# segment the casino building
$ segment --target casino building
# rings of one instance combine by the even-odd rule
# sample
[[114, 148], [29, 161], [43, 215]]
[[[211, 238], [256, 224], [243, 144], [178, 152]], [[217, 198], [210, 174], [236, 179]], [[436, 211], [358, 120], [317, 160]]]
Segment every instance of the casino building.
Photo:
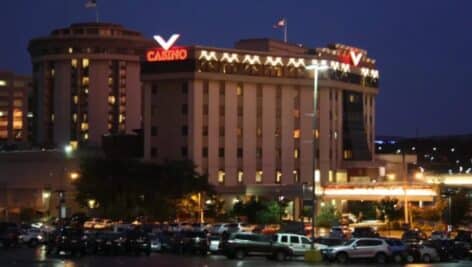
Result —
[[28, 47], [33, 65], [33, 87], [35, 110], [34, 136], [36, 144], [50, 146], [62, 146], [66, 144], [83, 144], [89, 146], [99, 146], [103, 135], [107, 134], [130, 133], [135, 129], [141, 128], [140, 58], [147, 48], [153, 45], [152, 41], [143, 37], [139, 32], [126, 29], [119, 25], [103, 23], [72, 24], [70, 27], [53, 30], [49, 36], [41, 37], [31, 40]]
[[[375, 98], [379, 90], [379, 75], [374, 59], [370, 58], [365, 50], [338, 44], [329, 45], [322, 48], [307, 48], [267, 39], [250, 39], [237, 42], [234, 49], [197, 46], [156, 48], [147, 51], [147, 61], [142, 66], [144, 120], [145, 158], [157, 162], [169, 159], [191, 159], [196, 163], [199, 172], [208, 174], [210, 182], [222, 193], [238, 195], [268, 195], [299, 196], [314, 179], [320, 185], [325, 185], [375, 179], [379, 176], [379, 167], [374, 160], [375, 112]], [[305, 67], [313, 63], [329, 66], [328, 71], [320, 72], [317, 120], [318, 130], [313, 132], [313, 71], [308, 71]], [[314, 154], [313, 140], [317, 148]], [[312, 165], [316, 154], [316, 166]]]

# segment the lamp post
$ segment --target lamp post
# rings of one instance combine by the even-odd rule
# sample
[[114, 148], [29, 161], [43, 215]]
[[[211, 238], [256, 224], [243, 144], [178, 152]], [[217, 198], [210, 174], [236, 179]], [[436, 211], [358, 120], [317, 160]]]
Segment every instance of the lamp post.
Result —
[[[313, 136], [313, 165], [312, 188], [311, 200], [312, 206], [312, 214], [311, 225], [312, 229], [311, 234], [311, 239], [314, 240], [315, 234], [315, 220], [316, 214], [315, 216], [316, 210], [315, 204], [316, 196], [316, 189], [315, 191], [316, 185], [316, 157], [317, 151], [316, 140], [315, 136], [317, 129], [317, 119], [318, 93], [318, 87], [319, 71], [325, 70], [329, 68], [327, 65], [323, 64], [314, 63], [305, 67], [308, 70], [312, 70], [314, 75], [313, 80], [313, 114], [312, 118]], [[315, 243], [311, 242], [311, 249], [314, 250], [314, 244]]]

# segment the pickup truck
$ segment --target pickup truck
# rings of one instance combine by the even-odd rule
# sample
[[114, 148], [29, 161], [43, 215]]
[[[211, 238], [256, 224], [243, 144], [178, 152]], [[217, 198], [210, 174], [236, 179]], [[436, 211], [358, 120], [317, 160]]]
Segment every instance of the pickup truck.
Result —
[[297, 254], [289, 245], [278, 242], [277, 243], [279, 235], [275, 235], [271, 236], [267, 235], [240, 232], [231, 234], [227, 240], [223, 240], [219, 245], [223, 255], [230, 259], [242, 259], [247, 256], [263, 256], [280, 261], [284, 260], [289, 257]]

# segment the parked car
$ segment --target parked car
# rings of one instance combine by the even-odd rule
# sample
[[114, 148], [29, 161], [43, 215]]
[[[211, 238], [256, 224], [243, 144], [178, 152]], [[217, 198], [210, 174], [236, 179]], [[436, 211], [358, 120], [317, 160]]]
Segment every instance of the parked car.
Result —
[[132, 253], [138, 255], [143, 252], [146, 255], [150, 255], [151, 251], [151, 243], [146, 233], [137, 229], [133, 229], [133, 230], [128, 231], [125, 233], [125, 237], [124, 244], [127, 253]]
[[87, 229], [93, 229], [95, 225], [100, 219], [96, 218], [91, 218], [91, 219], [86, 221], [83, 223], [83, 227]]
[[346, 236], [345, 231], [342, 226], [335, 226], [331, 227], [329, 235], [330, 238], [345, 239], [347, 238], [347, 234]]
[[430, 239], [433, 240], [441, 240], [448, 239], [448, 236], [446, 232], [440, 231], [433, 231], [431, 234], [431, 235]]
[[406, 260], [407, 263], [419, 262], [423, 262], [427, 263], [440, 260], [439, 256], [435, 248], [430, 246], [427, 244], [411, 243], [413, 244], [408, 245]]
[[388, 244], [390, 247], [391, 253], [391, 257], [392, 261], [396, 263], [400, 263], [407, 259], [408, 251], [408, 246], [403, 242], [399, 239], [393, 238], [387, 238], [389, 239], [385, 239]]
[[352, 233], [352, 237], [355, 238], [360, 238], [375, 237], [379, 237], [379, 234], [371, 227], [365, 226], [361, 226], [363, 227], [355, 227]]
[[273, 241], [271, 236], [264, 235], [260, 234], [250, 233], [234, 233], [229, 236], [228, 240], [224, 240], [220, 243], [220, 247], [222, 251], [223, 255], [230, 259], [236, 258], [237, 259], [242, 259], [247, 256], [257, 255], [269, 257], [274, 257], [277, 259], [285, 259], [285, 257], [291, 253], [288, 247], [284, 246], [273, 245]]
[[214, 223], [210, 229], [210, 233], [213, 234], [223, 234], [224, 232], [229, 233], [229, 223], [216, 223], [215, 225]]
[[107, 219], [100, 219], [96, 220], [93, 226], [94, 229], [101, 229], [99, 230], [111, 228], [113, 226], [113, 222], [111, 220]]
[[412, 244], [417, 243], [423, 240], [425, 240], [427, 239], [426, 234], [422, 231], [418, 229], [412, 229], [404, 231], [404, 232], [401, 239], [408, 244]]
[[[282, 260], [287, 257], [296, 256], [303, 256], [307, 250], [311, 250], [311, 241], [305, 236], [296, 234], [288, 233], [278, 233], [273, 236], [273, 242], [281, 247], [288, 247], [288, 250], [282, 249], [276, 253], [277, 260]], [[317, 249], [325, 248], [324, 245], [315, 244]], [[285, 256], [285, 251], [289, 252]]]
[[207, 255], [209, 250], [209, 246], [210, 244], [206, 232], [202, 231], [184, 231], [182, 240], [183, 252], [187, 252], [192, 254]]
[[454, 259], [455, 258], [456, 250], [454, 243], [454, 241], [449, 239], [438, 239], [434, 240], [428, 240], [423, 242], [423, 244], [431, 247], [435, 248], [441, 261], [449, 261]]
[[388, 244], [384, 239], [376, 238], [355, 238], [346, 242], [342, 245], [336, 246], [321, 250], [322, 254], [326, 259], [331, 260], [336, 260], [341, 263], [345, 263], [351, 259], [367, 258], [368, 259], [375, 259], [377, 263], [383, 264], [387, 262], [388, 258], [392, 256], [390, 248]]
[[151, 234], [149, 236], [151, 248], [152, 253], [153, 252], [160, 252], [164, 250], [163, 247], [163, 243], [161, 239], [159, 234], [155, 233]]
[[337, 238], [323, 237], [319, 237], [314, 239], [313, 240], [316, 245], [317, 243], [320, 250], [323, 249], [324, 249], [329, 247], [342, 245], [345, 241], [342, 240]]
[[227, 225], [228, 231], [228, 232], [232, 233], [239, 232], [252, 232], [256, 226], [245, 223], [231, 223]]
[[35, 247], [44, 242], [44, 235], [42, 231], [40, 229], [31, 227], [32, 228], [28, 228], [21, 231], [19, 236], [18, 238], [20, 243], [28, 245], [30, 247]]
[[221, 239], [222, 238], [218, 235], [211, 235], [209, 238], [209, 243], [210, 241], [209, 248], [209, 252], [213, 254], [216, 254], [220, 252], [220, 248], [219, 246]]
[[66, 227], [62, 227], [55, 231], [47, 242], [46, 247], [46, 255], [75, 255], [80, 256], [85, 254], [87, 249], [83, 231], [78, 228]]
[[7, 248], [15, 246], [18, 244], [18, 240], [20, 231], [18, 225], [14, 223], [6, 222], [0, 222], [0, 248]]

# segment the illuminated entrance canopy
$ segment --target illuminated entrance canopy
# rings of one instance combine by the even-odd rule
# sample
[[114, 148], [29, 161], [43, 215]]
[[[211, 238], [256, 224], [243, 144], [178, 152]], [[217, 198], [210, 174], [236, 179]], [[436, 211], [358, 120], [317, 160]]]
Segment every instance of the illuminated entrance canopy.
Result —
[[186, 60], [188, 57], [188, 51], [186, 48], [178, 47], [173, 46], [180, 36], [179, 34], [174, 34], [166, 41], [159, 35], [152, 36], [161, 47], [151, 49], [147, 51], [146, 56], [147, 61], [152, 62], [173, 61], [177, 61]]

